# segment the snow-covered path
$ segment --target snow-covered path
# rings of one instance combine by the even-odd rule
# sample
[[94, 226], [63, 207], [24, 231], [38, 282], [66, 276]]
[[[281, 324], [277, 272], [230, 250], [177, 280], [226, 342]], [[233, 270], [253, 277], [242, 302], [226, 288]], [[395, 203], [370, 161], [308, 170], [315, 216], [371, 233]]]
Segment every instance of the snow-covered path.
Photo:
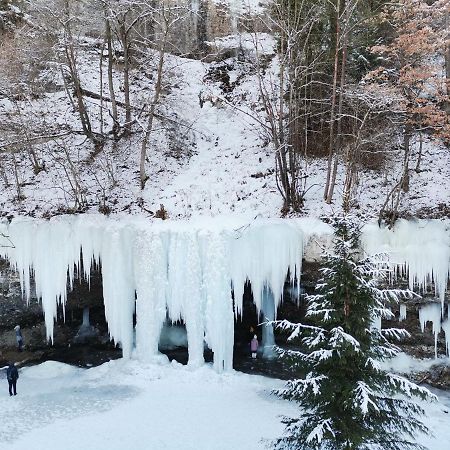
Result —
[[[270, 389], [280, 385], [281, 381], [234, 372], [219, 376], [209, 365], [193, 371], [176, 363], [164, 366], [151, 365], [145, 366], [135, 361], [118, 360], [87, 370], [80, 369], [54, 362], [49, 362], [22, 370], [18, 385], [18, 396], [9, 398], [5, 379], [0, 394], [0, 449], [17, 450], [31, 449], [36, 450], [76, 449], [99, 450], [122, 450], [127, 447], [136, 450], [262, 450], [270, 439], [280, 435], [283, 429], [279, 419], [280, 415], [294, 415], [295, 405], [281, 401], [269, 395]], [[448, 450], [450, 439], [450, 395], [439, 392], [441, 403], [426, 405], [427, 421], [435, 436], [419, 439], [431, 450]]]
[[144, 366], [134, 361], [126, 363], [120, 360], [93, 369], [83, 370], [52, 362], [22, 370], [18, 385], [18, 396], [9, 398], [5, 379], [0, 396], [0, 449], [21, 450], [28, 448], [35, 450], [72, 449], [121, 450], [125, 448], [161, 450], [165, 449], [220, 450], [238, 449], [253, 450], [265, 448], [262, 439], [271, 439], [280, 434], [282, 429], [278, 416], [289, 411], [290, 406], [269, 396], [270, 389], [281, 382], [242, 374], [218, 375], [208, 366], [192, 371], [177, 364], [165, 366]]

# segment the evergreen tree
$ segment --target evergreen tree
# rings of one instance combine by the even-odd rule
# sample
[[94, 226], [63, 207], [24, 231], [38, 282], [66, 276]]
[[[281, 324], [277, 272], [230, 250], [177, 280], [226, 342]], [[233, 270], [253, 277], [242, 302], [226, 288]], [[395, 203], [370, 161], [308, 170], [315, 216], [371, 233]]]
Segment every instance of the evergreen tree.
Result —
[[436, 399], [429, 391], [381, 368], [380, 361], [395, 356], [400, 349], [389, 341], [403, 337], [408, 334], [405, 330], [393, 329], [381, 330], [374, 326], [374, 319], [393, 315], [384, 305], [401, 297], [413, 295], [410, 291], [380, 289], [379, 284], [389, 271], [384, 257], [360, 259], [358, 251], [359, 228], [351, 219], [335, 219], [333, 254], [325, 255], [324, 266], [321, 270], [322, 278], [316, 288], [318, 294], [307, 296], [307, 317], [311, 319], [311, 325], [293, 323], [286, 321], [277, 322], [278, 328], [290, 331], [290, 340], [300, 339], [300, 350], [280, 350], [281, 357], [287, 359], [298, 378], [288, 381], [285, 388], [275, 392], [278, 396], [298, 403], [302, 410], [297, 418], [283, 418], [286, 428], [284, 436], [275, 442], [275, 449], [304, 450], [382, 450], [425, 449], [414, 441], [414, 433], [429, 431], [419, 418], [425, 412], [413, 399]]

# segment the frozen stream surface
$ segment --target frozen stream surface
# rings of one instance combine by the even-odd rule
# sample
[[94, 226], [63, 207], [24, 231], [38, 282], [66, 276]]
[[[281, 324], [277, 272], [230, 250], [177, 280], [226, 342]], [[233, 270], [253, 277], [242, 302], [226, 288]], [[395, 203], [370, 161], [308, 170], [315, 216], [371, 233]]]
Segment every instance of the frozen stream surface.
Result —
[[[51, 361], [21, 370], [17, 397], [8, 397], [6, 380], [1, 379], [0, 404], [0, 449], [17, 450], [31, 449], [36, 450], [76, 449], [115, 450], [130, 448], [137, 450], [180, 450], [263, 449], [268, 441], [283, 432], [278, 416], [295, 414], [296, 406], [270, 396], [270, 389], [280, 386], [281, 381], [234, 372], [219, 375], [208, 365], [192, 370], [177, 363], [162, 365], [145, 365], [141, 362], [122, 359], [86, 370]], [[427, 421], [435, 437], [424, 436], [419, 439], [431, 450], [448, 450], [450, 439], [450, 393], [438, 392], [440, 403], [426, 405]]]

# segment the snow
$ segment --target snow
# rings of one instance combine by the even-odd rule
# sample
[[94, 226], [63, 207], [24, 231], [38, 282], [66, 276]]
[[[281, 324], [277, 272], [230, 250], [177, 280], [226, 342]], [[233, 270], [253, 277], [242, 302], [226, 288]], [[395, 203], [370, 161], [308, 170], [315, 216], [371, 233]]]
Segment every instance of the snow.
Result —
[[268, 4], [268, 0], [214, 0], [212, 1], [218, 5], [225, 5], [229, 8], [231, 13], [235, 14], [247, 12], [253, 14], [262, 12], [264, 8]]
[[402, 374], [406, 374], [414, 372], [422, 372], [427, 371], [433, 366], [441, 362], [449, 363], [449, 358], [440, 358], [437, 360], [433, 358], [425, 359], [417, 359], [405, 353], [400, 353], [393, 358], [386, 360], [381, 363], [382, 369], [395, 372]]
[[[55, 380], [52, 368], [38, 366], [22, 369], [18, 385], [18, 396], [10, 399], [6, 388], [0, 392], [0, 449], [21, 450], [28, 448], [39, 450], [73, 449], [120, 450], [124, 448], [165, 450], [180, 449], [191, 450], [227, 450], [231, 448], [251, 450], [262, 450], [266, 441], [281, 435], [283, 428], [278, 415], [295, 413], [295, 407], [270, 395], [270, 389], [283, 385], [281, 381], [233, 372], [219, 377], [208, 365], [194, 371], [178, 364], [159, 365], [144, 365], [136, 361], [117, 360], [89, 370], [79, 369], [74, 372], [68, 371]], [[41, 375], [49, 368], [49, 377], [34, 377], [37, 370]]]
[[[272, 389], [282, 387], [282, 381], [233, 372], [219, 376], [209, 365], [193, 370], [179, 364], [149, 365], [133, 360], [122, 359], [89, 369], [78, 369], [58, 363], [48, 362], [37, 366], [21, 369], [17, 397], [9, 398], [6, 387], [0, 391], [0, 450], [22, 450], [29, 447], [38, 450], [76, 450], [83, 448], [102, 450], [120, 450], [124, 448], [166, 450], [227, 450], [231, 449], [264, 450], [269, 440], [280, 436], [283, 430], [280, 415], [296, 417], [302, 414], [293, 403], [281, 400], [268, 394]], [[417, 441], [428, 446], [429, 450], [446, 450], [450, 437], [448, 422], [450, 395], [445, 392], [433, 391], [439, 395], [440, 402], [423, 404], [427, 414], [425, 421], [434, 434], [421, 437]], [[60, 376], [54, 377], [56, 366]]]
[[[147, 170], [150, 177], [142, 192], [136, 173], [139, 162], [140, 134], [136, 133], [117, 144], [117, 148], [108, 140], [102, 152], [93, 157], [91, 148], [81, 136], [69, 132], [80, 128], [79, 120], [67, 99], [56, 61], [52, 63], [55, 74], [51, 81], [60, 91], [48, 93], [37, 99], [29, 99], [13, 103], [6, 99], [0, 99], [0, 116], [7, 123], [26, 122], [32, 135], [64, 135], [56, 140], [48, 138], [36, 143], [34, 148], [45, 169], [38, 174], [33, 172], [27, 151], [17, 153], [18, 174], [24, 201], [18, 201], [12, 160], [5, 160], [4, 164], [9, 183], [0, 190], [0, 212], [7, 216], [27, 215], [42, 217], [69, 210], [75, 206], [75, 196], [70, 179], [64, 171], [69, 163], [60, 156], [62, 146], [68, 150], [85, 198], [85, 206], [90, 212], [97, 211], [102, 202], [113, 211], [149, 217], [163, 204], [171, 219], [194, 217], [198, 214], [216, 216], [234, 213], [251, 213], [267, 217], [279, 217], [283, 200], [276, 186], [274, 152], [260, 123], [266, 120], [261, 112], [257, 78], [251, 67], [253, 38], [244, 33], [226, 36], [213, 40], [218, 50], [242, 44], [249, 60], [240, 63], [233, 58], [225, 62], [230, 80], [239, 81], [231, 93], [224, 92], [219, 81], [209, 79], [208, 75], [217, 64], [167, 55], [166, 83], [170, 88], [157, 112], [175, 122], [157, 120], [149, 147]], [[450, 152], [440, 142], [424, 140], [421, 173], [411, 171], [410, 190], [401, 201], [401, 212], [439, 214], [439, 205], [446, 205], [448, 201], [447, 187], [450, 174]], [[359, 175], [359, 182], [353, 199], [359, 210], [372, 217], [376, 216], [401, 172], [403, 157], [397, 154], [383, 171], [363, 170]], [[326, 176], [327, 160], [309, 155], [304, 161], [307, 178], [305, 206], [301, 214], [315, 218], [341, 211], [344, 169], [340, 163], [337, 176], [336, 195], [331, 206], [323, 202], [323, 187]], [[97, 93], [101, 92], [98, 68], [98, 40], [81, 36], [77, 55], [83, 88]], [[151, 78], [153, 67], [146, 67], [145, 71], [132, 71], [131, 101], [133, 105], [144, 105], [153, 89]], [[257, 36], [258, 52], [272, 53], [274, 38], [260, 32]], [[88, 99], [93, 127], [98, 130], [100, 105], [98, 100]], [[114, 75], [114, 86], [119, 101], [123, 101], [122, 76], [119, 70]], [[199, 97], [202, 93], [220, 100], [220, 105], [205, 104], [200, 108]], [[0, 144], [22, 140], [20, 135], [4, 133], [0, 138]], [[272, 64], [267, 71], [267, 82], [270, 86], [278, 73]], [[111, 118], [104, 113], [105, 131], [111, 128]], [[250, 0], [251, 11], [258, 10], [260, 1]], [[418, 139], [413, 138], [412, 150], [417, 155]], [[103, 93], [109, 92], [104, 76]]]

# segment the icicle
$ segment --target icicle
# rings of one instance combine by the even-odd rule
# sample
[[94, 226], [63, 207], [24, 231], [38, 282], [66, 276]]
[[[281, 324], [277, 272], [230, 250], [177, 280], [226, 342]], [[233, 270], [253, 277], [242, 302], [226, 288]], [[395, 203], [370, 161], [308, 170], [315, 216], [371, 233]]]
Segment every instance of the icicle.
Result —
[[449, 357], [450, 357], [450, 304], [448, 304], [447, 307], [447, 318], [442, 324], [442, 330], [443, 330], [445, 334], [446, 348], [446, 352]]
[[131, 237], [133, 232], [127, 227], [121, 227], [115, 224], [109, 228], [104, 240], [101, 252], [102, 273], [103, 281], [103, 293], [105, 308], [105, 314], [109, 329], [110, 335], [116, 342], [121, 344], [123, 352], [123, 356], [127, 358], [131, 356], [133, 341], [133, 315], [135, 307], [135, 287], [133, 269], [133, 249]]
[[380, 316], [375, 316], [372, 321], [372, 328], [377, 330], [381, 331], [382, 327], [382, 317]]
[[265, 359], [272, 359], [276, 357], [276, 355], [274, 347], [275, 345], [274, 328], [272, 324], [265, 323], [275, 320], [275, 302], [273, 294], [270, 289], [266, 287], [263, 292], [262, 299], [262, 323], [263, 321], [262, 330], [262, 354]]
[[433, 303], [422, 306], [419, 311], [419, 319], [421, 327], [422, 332], [424, 332], [426, 323], [428, 322], [432, 322], [432, 332], [434, 333], [435, 341], [435, 356], [437, 359], [437, 345], [438, 335], [441, 329], [441, 308], [439, 304], [435, 303]]
[[235, 291], [235, 300], [237, 313], [241, 313], [243, 289], [246, 280], [250, 281], [255, 304], [259, 313], [261, 311], [263, 291], [266, 285], [273, 293], [276, 309], [281, 302], [286, 278], [289, 271], [291, 286], [297, 278], [297, 289], [299, 284], [303, 251], [303, 234], [298, 226], [287, 221], [276, 221], [256, 223], [246, 229], [235, 234], [231, 244], [231, 270], [232, 284]]
[[430, 283], [434, 281], [435, 293], [441, 300], [443, 309], [444, 297], [450, 271], [450, 236], [447, 223], [436, 220], [427, 220], [407, 221], [399, 218], [392, 230], [378, 226], [375, 222], [367, 225], [363, 228], [362, 244], [365, 251], [370, 255], [377, 253], [386, 252], [389, 256], [397, 275], [402, 276], [408, 273], [409, 286], [411, 290], [416, 286], [425, 291]]
[[400, 322], [404, 320], [406, 320], [407, 316], [407, 309], [406, 304], [401, 303], [400, 306], [400, 311], [399, 320]]

